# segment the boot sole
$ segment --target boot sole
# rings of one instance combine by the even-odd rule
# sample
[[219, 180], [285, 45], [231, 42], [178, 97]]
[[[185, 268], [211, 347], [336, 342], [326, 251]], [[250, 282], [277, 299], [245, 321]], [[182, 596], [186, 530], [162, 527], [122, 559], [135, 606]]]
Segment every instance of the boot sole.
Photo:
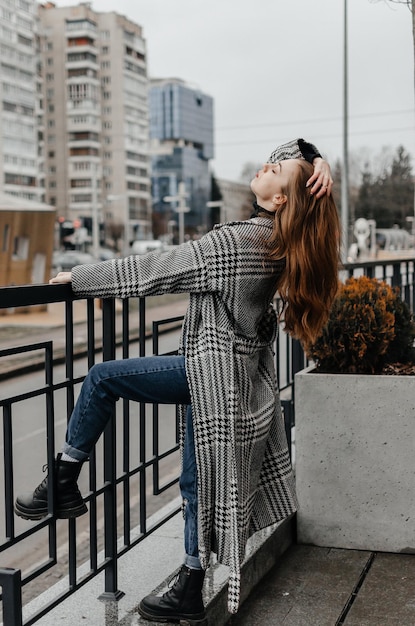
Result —
[[73, 509], [66, 509], [59, 511], [56, 512], [56, 517], [59, 519], [66, 519], [73, 518], [81, 516], [89, 510], [84, 502], [83, 504]]
[[[48, 515], [48, 511], [44, 510], [40, 512], [34, 512], [19, 506], [16, 502], [14, 509], [16, 515], [26, 520], [32, 521], [36, 521], [40, 520], [44, 518]], [[84, 502], [83, 504], [77, 507], [70, 509], [61, 510], [56, 512], [56, 519], [66, 519], [75, 518], [80, 516], [84, 514], [88, 511], [87, 507]]]
[[165, 623], [177, 623], [183, 626], [207, 626], [208, 624], [206, 617], [204, 613], [193, 615], [188, 615], [184, 614], [180, 616], [176, 615], [159, 615], [153, 614], [148, 612], [139, 605], [137, 608], [138, 611], [141, 616], [150, 621]]
[[14, 508], [15, 514], [21, 518], [25, 519], [26, 520], [31, 520], [35, 521], [40, 520], [47, 516], [48, 515], [48, 511], [37, 513], [34, 513], [19, 509], [16, 503]]

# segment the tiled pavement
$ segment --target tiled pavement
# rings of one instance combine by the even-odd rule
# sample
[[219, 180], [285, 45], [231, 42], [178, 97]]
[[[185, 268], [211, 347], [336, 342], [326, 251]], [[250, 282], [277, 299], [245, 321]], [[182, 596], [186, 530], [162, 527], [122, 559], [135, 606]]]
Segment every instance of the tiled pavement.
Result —
[[228, 622], [230, 626], [331, 626], [415, 626], [415, 555], [409, 554], [374, 553], [364, 551], [323, 548], [313, 546], [293, 545], [252, 592], [237, 614]]

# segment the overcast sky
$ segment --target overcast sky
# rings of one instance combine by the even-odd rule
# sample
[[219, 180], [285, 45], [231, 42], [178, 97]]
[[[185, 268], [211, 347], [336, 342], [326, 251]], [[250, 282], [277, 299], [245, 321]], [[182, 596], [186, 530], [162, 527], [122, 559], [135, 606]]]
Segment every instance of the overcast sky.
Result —
[[[179, 77], [215, 99], [215, 157], [211, 165], [217, 177], [238, 180], [245, 162], [264, 162], [277, 144], [300, 136], [314, 142], [330, 161], [342, 155], [344, 0], [93, 0], [92, 7], [97, 11], [117, 11], [142, 26], [147, 45], [149, 73], [151, 77]], [[368, 147], [368, 155], [377, 155], [385, 145], [394, 149], [402, 144], [415, 158], [414, 69], [411, 13], [407, 7], [380, 0], [348, 0], [349, 52], [349, 145], [351, 153]], [[79, 2], [56, 0], [57, 6], [68, 6]]]

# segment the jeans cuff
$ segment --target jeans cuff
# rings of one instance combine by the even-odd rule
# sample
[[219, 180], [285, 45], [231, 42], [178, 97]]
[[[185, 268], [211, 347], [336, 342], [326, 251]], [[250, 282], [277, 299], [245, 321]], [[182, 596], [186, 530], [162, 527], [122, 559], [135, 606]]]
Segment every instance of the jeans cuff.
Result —
[[82, 462], [88, 460], [89, 456], [88, 454], [75, 448], [71, 446], [67, 443], [65, 442], [62, 448], [62, 452], [65, 453], [75, 459]]
[[189, 555], [185, 554], [184, 562], [184, 566], [185, 565], [191, 569], [202, 569], [199, 557]]

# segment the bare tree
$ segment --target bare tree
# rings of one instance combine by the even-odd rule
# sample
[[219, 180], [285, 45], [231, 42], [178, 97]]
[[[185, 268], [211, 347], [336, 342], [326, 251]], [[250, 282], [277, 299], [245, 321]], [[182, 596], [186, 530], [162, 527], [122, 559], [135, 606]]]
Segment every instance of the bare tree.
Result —
[[[415, 60], [415, 0], [383, 0], [381, 1], [387, 2], [407, 5], [407, 6], [412, 13], [412, 28], [414, 47], [414, 62]], [[414, 88], [415, 86], [415, 62], [414, 64]], [[377, 2], [380, 0], [370, 0], [373, 2]]]

